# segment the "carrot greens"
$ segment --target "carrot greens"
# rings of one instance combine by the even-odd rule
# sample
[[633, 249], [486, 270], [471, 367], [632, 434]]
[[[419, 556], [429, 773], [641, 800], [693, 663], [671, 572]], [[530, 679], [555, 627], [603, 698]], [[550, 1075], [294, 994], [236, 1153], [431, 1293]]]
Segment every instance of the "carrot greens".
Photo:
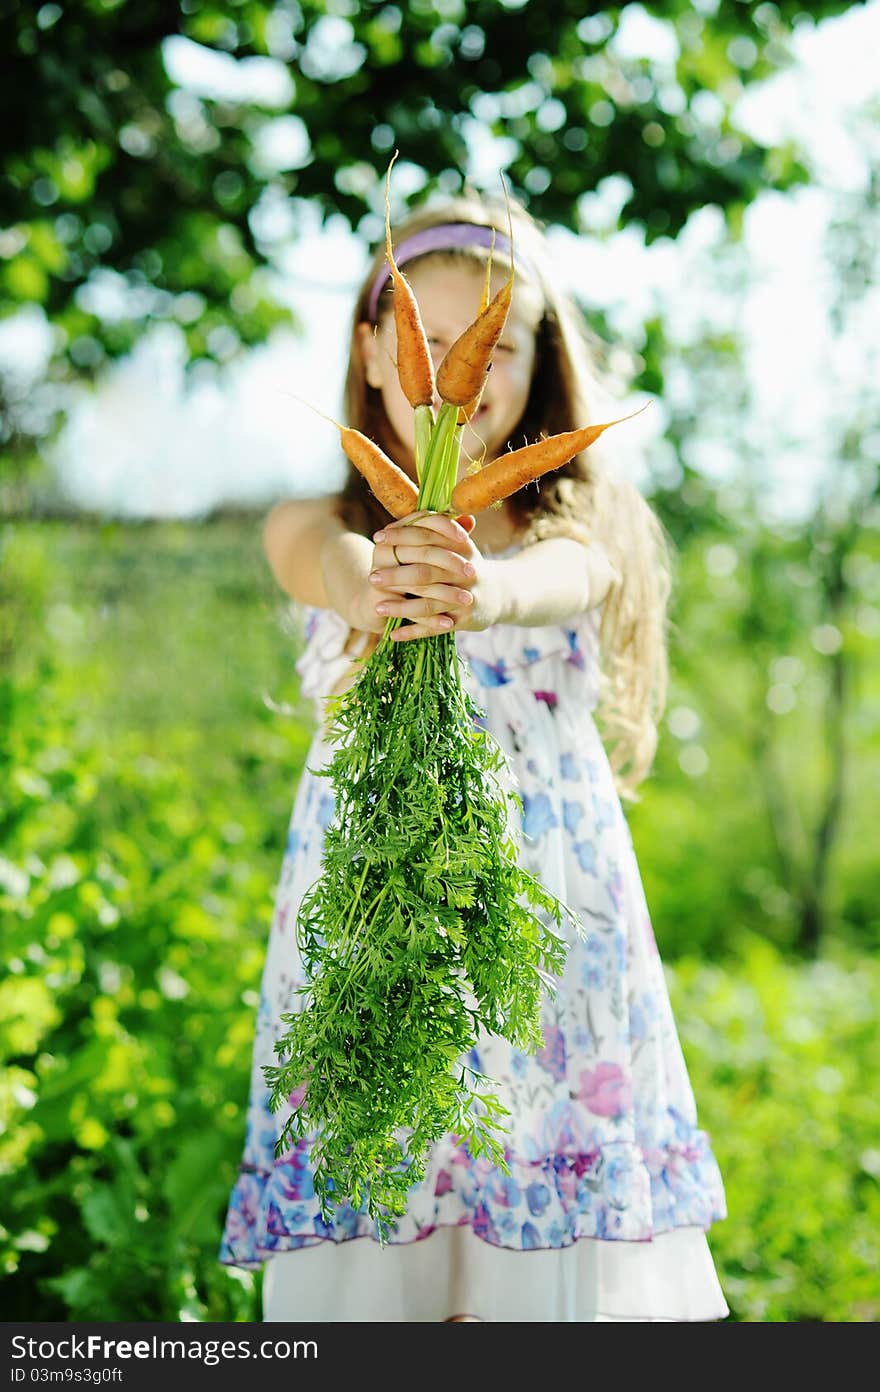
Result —
[[563, 970], [565, 941], [534, 912], [543, 909], [558, 928], [563, 909], [519, 864], [509, 822], [504, 753], [476, 720], [478, 714], [462, 688], [453, 636], [449, 633], [417, 643], [383, 642], [336, 708], [331, 733], [337, 749], [326, 770], [337, 797], [336, 816], [327, 830], [321, 876], [302, 900], [298, 926], [304, 967], [310, 979], [305, 1011], [282, 1015], [289, 1029], [277, 1048], [288, 1060], [266, 1072], [278, 1106], [303, 1082], [306, 1091], [286, 1123], [277, 1154], [290, 1138], [320, 1128], [312, 1153], [315, 1186], [326, 1215], [345, 1197], [357, 1208], [363, 1200], [382, 1231], [405, 1207], [407, 1189], [424, 1176], [427, 1147], [450, 1130], [499, 1165], [505, 1162], [497, 1127], [505, 1112], [486, 1079], [462, 1062], [484, 1027], [527, 1051], [541, 1047], [540, 1002], [543, 975]]

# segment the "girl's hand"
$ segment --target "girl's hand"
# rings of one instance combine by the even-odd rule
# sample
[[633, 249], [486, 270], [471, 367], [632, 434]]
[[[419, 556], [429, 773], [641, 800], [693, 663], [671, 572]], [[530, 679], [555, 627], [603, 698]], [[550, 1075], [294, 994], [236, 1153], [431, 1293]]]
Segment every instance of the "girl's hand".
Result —
[[475, 521], [469, 515], [458, 521], [439, 513], [420, 512], [388, 524], [374, 535], [373, 571], [370, 579], [375, 590], [374, 607], [377, 619], [383, 627], [389, 617], [405, 617], [412, 622], [393, 631], [395, 641], [430, 636], [457, 628], [487, 627], [493, 620], [492, 585], [486, 576], [487, 562], [468, 538]]

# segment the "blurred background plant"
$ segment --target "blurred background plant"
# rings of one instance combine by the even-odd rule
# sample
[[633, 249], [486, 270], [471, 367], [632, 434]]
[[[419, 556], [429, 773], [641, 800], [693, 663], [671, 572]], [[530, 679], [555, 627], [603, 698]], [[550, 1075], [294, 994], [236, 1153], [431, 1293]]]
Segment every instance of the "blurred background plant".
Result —
[[[336, 463], [277, 400], [265, 431], [237, 429], [250, 382], [283, 376], [307, 349], [333, 410], [346, 317], [367, 245], [381, 230], [382, 178], [393, 148], [403, 152], [396, 213], [417, 194], [507, 181], [553, 234], [611, 380], [656, 399], [663, 426], [630, 463], [677, 545], [669, 700], [655, 772], [629, 816], [701, 1115], [724, 1171], [731, 1216], [709, 1233], [734, 1320], [876, 1320], [880, 1314], [880, 1080], [877, 857], [872, 829], [880, 760], [877, 636], [880, 632], [878, 305], [880, 87], [848, 113], [836, 146], [819, 111], [813, 138], [763, 134], [746, 101], [796, 73], [804, 43], [870, 48], [879, 6], [715, 1], [603, 7], [549, 0], [416, 0], [415, 4], [83, 1], [21, 5], [0, 23], [7, 64], [0, 152], [0, 901], [5, 973], [0, 989], [0, 1261], [7, 1319], [258, 1319], [259, 1276], [218, 1266], [219, 1231], [243, 1140], [250, 1048], [274, 886], [312, 721], [292, 668], [303, 634], [299, 615], [275, 588], [260, 549], [260, 520], [275, 498], [330, 487]], [[771, 208], [794, 261], [814, 225], [822, 260], [803, 273], [798, 302], [776, 300], [756, 252]], [[316, 353], [313, 336], [326, 318], [338, 323], [336, 346]], [[650, 267], [667, 266], [665, 293], [645, 290]], [[768, 292], [757, 337], [748, 306]], [[769, 349], [773, 320], [788, 315], [788, 332]], [[800, 355], [809, 340], [817, 368], [807, 380]]]

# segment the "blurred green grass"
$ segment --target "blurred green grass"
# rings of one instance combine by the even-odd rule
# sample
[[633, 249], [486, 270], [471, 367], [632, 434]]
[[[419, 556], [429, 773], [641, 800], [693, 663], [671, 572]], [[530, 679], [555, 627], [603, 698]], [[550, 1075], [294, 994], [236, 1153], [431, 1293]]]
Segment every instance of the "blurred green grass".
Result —
[[[0, 1092], [0, 1254], [4, 1310], [11, 1319], [252, 1320], [259, 1317], [259, 1276], [219, 1267], [215, 1252], [243, 1140], [251, 1044], [272, 901], [294, 794], [313, 725], [293, 671], [302, 627], [267, 572], [255, 519], [226, 519], [207, 525], [23, 524], [7, 527], [0, 544], [0, 641], [4, 722], [0, 731], [0, 907], [7, 974], [0, 988], [0, 1039], [5, 1067]], [[681, 772], [673, 739], [664, 733], [656, 775], [630, 817], [698, 1105], [725, 1177], [730, 1215], [709, 1234], [734, 1320], [875, 1320], [880, 1313], [877, 1273], [880, 1240], [880, 1049], [876, 1029], [880, 973], [865, 934], [877, 917], [868, 892], [871, 846], [848, 852], [865, 887], [865, 923], [836, 922], [819, 962], [801, 962], [786, 949], [787, 924], [734, 731], [725, 754], [723, 722], [703, 736], [710, 758], [709, 784]], [[702, 710], [707, 700], [695, 668], [676, 671], [674, 700]], [[726, 683], [733, 700], [749, 678], [742, 653], [739, 677]], [[702, 615], [719, 608], [718, 595], [705, 594]]]

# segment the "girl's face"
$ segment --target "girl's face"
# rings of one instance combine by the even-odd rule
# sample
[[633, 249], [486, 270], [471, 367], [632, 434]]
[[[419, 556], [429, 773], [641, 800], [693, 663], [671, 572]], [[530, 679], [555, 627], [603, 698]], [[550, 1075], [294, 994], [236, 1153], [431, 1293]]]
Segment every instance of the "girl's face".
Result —
[[[535, 361], [535, 334], [542, 315], [541, 296], [533, 290], [519, 287], [515, 280], [511, 307], [506, 326], [493, 353], [492, 365], [477, 412], [463, 432], [462, 475], [466, 470], [469, 458], [480, 457], [485, 446], [487, 463], [505, 449], [526, 407]], [[416, 297], [436, 370], [449, 347], [474, 320], [479, 308], [485, 273], [477, 264], [427, 257], [404, 271]], [[399, 385], [396, 366], [396, 336], [393, 312], [385, 311], [377, 330], [366, 321], [357, 326], [358, 343], [363, 354], [368, 385], [381, 391], [385, 412], [400, 444], [399, 461], [414, 477], [413, 444], [413, 411]], [[490, 296], [500, 290], [508, 278], [502, 269], [492, 272]], [[385, 289], [382, 298], [387, 302], [391, 293]], [[435, 395], [435, 409], [441, 403]]]

